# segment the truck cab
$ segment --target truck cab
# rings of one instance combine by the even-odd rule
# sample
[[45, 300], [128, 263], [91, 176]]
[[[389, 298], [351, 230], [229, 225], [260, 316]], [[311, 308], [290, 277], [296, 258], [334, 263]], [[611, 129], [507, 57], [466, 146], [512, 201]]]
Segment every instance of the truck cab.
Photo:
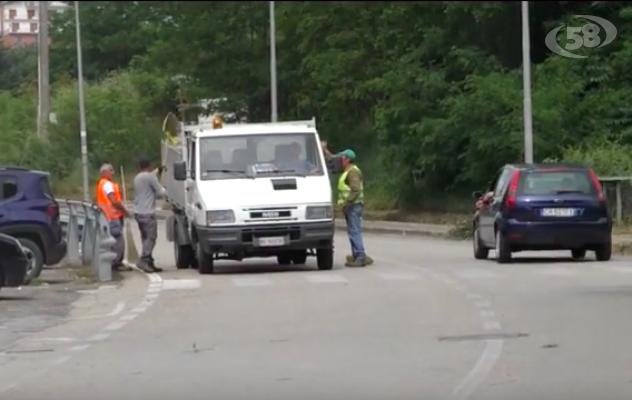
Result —
[[258, 257], [276, 257], [280, 265], [304, 264], [309, 256], [316, 256], [318, 269], [329, 271], [333, 266], [334, 211], [328, 164], [324, 157], [314, 120], [272, 123], [225, 124], [218, 118], [214, 118], [212, 125], [184, 126], [177, 152], [167, 150], [167, 168], [173, 172], [165, 184], [174, 213], [168, 220], [168, 239], [173, 242], [177, 268], [196, 268], [203, 274], [213, 273], [216, 259], [239, 260]]

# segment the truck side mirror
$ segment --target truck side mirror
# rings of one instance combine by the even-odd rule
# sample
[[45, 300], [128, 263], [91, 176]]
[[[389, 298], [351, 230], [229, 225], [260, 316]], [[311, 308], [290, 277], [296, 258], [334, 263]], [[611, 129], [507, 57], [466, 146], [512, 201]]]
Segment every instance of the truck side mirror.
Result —
[[331, 155], [327, 160], [327, 167], [331, 174], [340, 174], [343, 170], [344, 169], [342, 163], [342, 156], [340, 155]]
[[176, 181], [185, 181], [186, 179], [186, 163], [184, 162], [177, 162], [173, 164], [173, 176]]

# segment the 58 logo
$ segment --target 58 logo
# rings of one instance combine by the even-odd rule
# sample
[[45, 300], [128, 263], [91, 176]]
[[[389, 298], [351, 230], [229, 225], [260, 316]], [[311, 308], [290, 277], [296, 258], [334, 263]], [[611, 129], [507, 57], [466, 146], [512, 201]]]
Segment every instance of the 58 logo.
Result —
[[587, 15], [576, 15], [575, 18], [580, 18], [592, 21], [587, 23], [580, 27], [566, 26], [566, 42], [562, 48], [558, 42], [558, 33], [565, 25], [559, 26], [548, 33], [545, 39], [546, 46], [553, 52], [559, 55], [570, 58], [585, 58], [588, 56], [571, 53], [571, 51], [577, 50], [583, 47], [588, 48], [598, 48], [603, 47], [611, 43], [617, 37], [617, 29], [612, 23], [605, 19], [599, 17]]

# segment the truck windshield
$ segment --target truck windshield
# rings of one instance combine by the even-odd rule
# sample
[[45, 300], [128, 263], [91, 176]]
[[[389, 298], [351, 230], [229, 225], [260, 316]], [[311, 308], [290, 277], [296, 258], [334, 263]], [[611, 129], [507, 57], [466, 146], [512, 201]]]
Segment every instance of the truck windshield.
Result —
[[251, 178], [265, 176], [300, 176], [323, 175], [324, 172], [315, 134], [297, 133], [279, 134], [223, 136], [201, 138], [199, 144], [199, 175], [202, 180]]

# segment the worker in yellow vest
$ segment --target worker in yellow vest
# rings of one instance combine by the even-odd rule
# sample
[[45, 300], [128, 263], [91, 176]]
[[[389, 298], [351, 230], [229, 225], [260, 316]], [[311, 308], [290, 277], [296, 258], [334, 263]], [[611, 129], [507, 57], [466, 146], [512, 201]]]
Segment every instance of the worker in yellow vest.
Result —
[[352, 253], [347, 257], [345, 266], [350, 267], [363, 267], [370, 264], [374, 261], [367, 256], [364, 248], [362, 232], [362, 217], [364, 205], [363, 174], [355, 163], [356, 155], [353, 150], [348, 149], [339, 153], [342, 159], [344, 171], [339, 178], [337, 188], [338, 193], [337, 206], [341, 208], [345, 217]]

